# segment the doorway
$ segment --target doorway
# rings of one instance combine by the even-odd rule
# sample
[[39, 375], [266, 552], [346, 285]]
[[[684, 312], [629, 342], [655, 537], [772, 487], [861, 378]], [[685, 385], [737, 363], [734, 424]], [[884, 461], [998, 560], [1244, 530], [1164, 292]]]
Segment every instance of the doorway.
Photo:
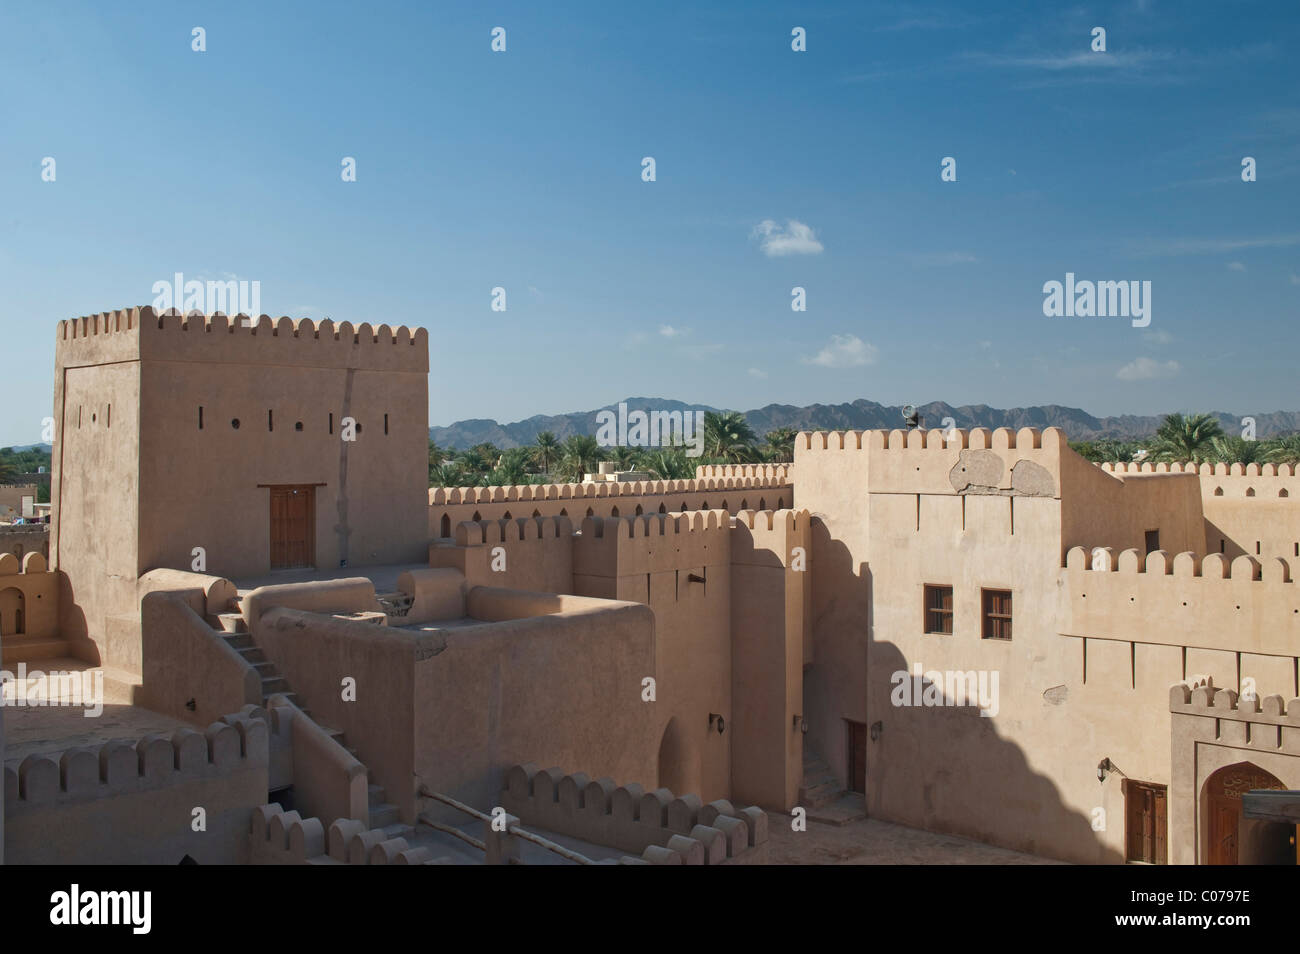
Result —
[[1220, 769], [1212, 774], [1205, 784], [1204, 797], [1206, 824], [1206, 848], [1204, 854], [1206, 863], [1213, 865], [1277, 864], [1276, 856], [1290, 855], [1290, 863], [1294, 863], [1295, 847], [1291, 840], [1290, 826], [1242, 819], [1242, 795], [1251, 790], [1284, 790], [1285, 786], [1276, 777], [1250, 762], [1241, 762]]
[[865, 794], [866, 780], [867, 725], [863, 723], [846, 720], [848, 749], [847, 756], [847, 778], [849, 791]]
[[313, 567], [315, 563], [315, 487], [308, 485], [270, 486], [270, 565], [273, 570], [280, 569]]
[[1167, 864], [1167, 788], [1163, 785], [1124, 779], [1126, 861], [1131, 862], [1160, 865]]
[[13, 636], [25, 634], [25, 593], [16, 587], [8, 587], [0, 591], [0, 636]]

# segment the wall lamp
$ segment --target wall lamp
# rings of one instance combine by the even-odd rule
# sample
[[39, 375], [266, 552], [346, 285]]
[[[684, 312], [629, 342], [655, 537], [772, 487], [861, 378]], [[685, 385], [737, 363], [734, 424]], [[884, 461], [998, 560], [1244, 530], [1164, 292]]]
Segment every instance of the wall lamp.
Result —
[[795, 714], [793, 718], [792, 728], [797, 730], [804, 734], [808, 733], [808, 725], [801, 715]]
[[1108, 773], [1117, 771], [1117, 769], [1108, 757], [1100, 761], [1097, 766], [1097, 777], [1099, 782], [1104, 783], [1106, 777]]
[[716, 728], [718, 733], [721, 734], [725, 731], [725, 722], [722, 715], [714, 713], [709, 713], [709, 725], [711, 729], [715, 726], [715, 719], [716, 721]]
[[869, 735], [872, 742], [877, 741], [883, 733], [883, 721], [877, 721], [870, 726]]

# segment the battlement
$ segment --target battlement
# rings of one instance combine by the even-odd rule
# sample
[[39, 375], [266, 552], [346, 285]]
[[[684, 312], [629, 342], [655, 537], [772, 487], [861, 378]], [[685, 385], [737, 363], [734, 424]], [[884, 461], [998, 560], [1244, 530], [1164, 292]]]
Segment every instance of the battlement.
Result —
[[1260, 560], [1246, 554], [1231, 560], [1218, 553], [1201, 556], [1188, 550], [1172, 557], [1161, 549], [1142, 557], [1138, 549], [1125, 549], [1116, 556], [1110, 548], [1073, 547], [1068, 551], [1062, 574], [1061, 634], [1294, 657], [1300, 634], [1300, 589], [1293, 584], [1288, 561], [1277, 557]]
[[471, 521], [461, 521], [455, 528], [456, 545], [460, 547], [569, 537], [574, 533], [572, 521], [566, 516]]
[[40, 574], [49, 572], [48, 564], [45, 557], [39, 552], [33, 551], [25, 554], [20, 560], [13, 553], [0, 553], [0, 577], [22, 574]]
[[344, 321], [280, 318], [191, 313], [186, 316], [174, 309], [158, 314], [150, 305], [59, 321], [56, 336], [56, 362], [64, 366], [89, 365], [129, 359], [195, 361], [358, 368], [395, 371], [427, 371], [427, 332], [421, 328], [357, 325]]
[[977, 428], [966, 430], [951, 428], [874, 430], [860, 431], [800, 432], [796, 437], [795, 448], [807, 451], [848, 450], [926, 450], [930, 451], [972, 449], [1058, 451], [1069, 444], [1061, 430], [1052, 426], [1044, 430], [1026, 427], [1016, 431], [1006, 428], [995, 429]]
[[611, 481], [579, 483], [446, 488], [429, 488], [429, 502], [431, 506], [605, 498], [610, 497], [639, 497], [735, 489], [777, 489], [788, 485], [787, 477], [781, 474], [773, 476], [745, 476], [699, 477], [687, 480], [619, 482]]
[[748, 478], [776, 480], [787, 482], [791, 479], [792, 464], [782, 463], [778, 464], [740, 464], [718, 465], [696, 465], [696, 479], [725, 477]]
[[1287, 464], [1256, 463], [1246, 464], [1171, 462], [1121, 463], [1115, 464], [1107, 463], [1099, 465], [1107, 473], [1131, 475], [1190, 474], [1199, 476], [1203, 499], [1218, 498], [1240, 499], [1257, 498], [1267, 499], [1288, 498], [1300, 494], [1300, 477], [1295, 466]]
[[169, 736], [149, 735], [132, 744], [114, 740], [95, 747], [73, 747], [59, 754], [31, 754], [17, 763], [5, 764], [5, 805], [8, 815], [56, 803], [108, 798], [200, 780], [226, 776], [246, 763], [266, 765], [268, 759], [269, 739], [265, 711], [249, 705], [239, 714], [227, 716], [201, 732], [188, 728], [179, 728]]
[[500, 798], [502, 807], [522, 823], [594, 843], [640, 854], [649, 864], [736, 864], [749, 850], [761, 850], [767, 841], [767, 816], [756, 807], [738, 809], [723, 799], [704, 804], [698, 795], [677, 796], [665, 787], [649, 791], [634, 783], [620, 786], [609, 778], [592, 779], [584, 773], [565, 774], [559, 767], [541, 770], [531, 762], [509, 768]]
[[782, 566], [790, 566], [794, 561], [793, 549], [803, 547], [805, 568], [810, 545], [809, 531], [811, 524], [809, 513], [805, 510], [781, 510], [777, 511], [742, 511], [735, 516], [732, 526], [732, 562], [764, 565], [774, 560]]
[[[1271, 725], [1293, 726], [1300, 730], [1300, 698], [1292, 698], [1288, 702], [1282, 694], [1242, 696], [1234, 690], [1205, 685], [1194, 688], [1185, 683], [1177, 683], [1170, 688], [1170, 711], [1177, 714], [1194, 715]], [[1294, 742], [1289, 750], [1300, 754], [1300, 731], [1291, 736]]]
[[729, 563], [730, 516], [726, 511], [711, 510], [680, 514], [656, 514], [633, 517], [603, 518], [585, 518], [574, 544], [573, 563], [575, 574], [599, 577], [622, 577]]
[[[800, 432], [795, 441], [795, 464], [802, 476], [813, 481], [820, 472], [824, 480], [843, 480], [851, 476], [843, 467], [868, 474], [871, 493], [970, 494], [1059, 497], [1062, 455], [1069, 450], [1065, 435], [1058, 428], [995, 429], [976, 428], [968, 430], [951, 429]], [[853, 457], [826, 456], [831, 452], [852, 452]]]

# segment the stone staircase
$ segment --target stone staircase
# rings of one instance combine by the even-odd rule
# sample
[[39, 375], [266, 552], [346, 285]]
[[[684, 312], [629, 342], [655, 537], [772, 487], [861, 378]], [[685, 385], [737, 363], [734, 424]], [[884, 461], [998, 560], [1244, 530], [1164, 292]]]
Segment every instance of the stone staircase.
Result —
[[841, 826], [866, 817], [865, 799], [862, 794], [847, 791], [839, 779], [824, 760], [805, 744], [803, 751], [803, 779], [799, 791], [799, 805], [806, 809], [808, 820], [837, 826]]
[[[279, 695], [293, 702], [304, 715], [315, 720], [322, 730], [360, 762], [365, 765], [356, 749], [348, 741], [343, 731], [325, 726], [314, 719], [310, 710], [291, 688], [288, 682], [275, 665], [254, 642], [247, 628], [238, 597], [231, 601], [231, 608], [226, 612], [217, 614], [214, 629], [220, 637], [259, 673], [262, 687], [262, 706], [266, 707], [271, 696]], [[372, 770], [367, 765], [369, 812], [369, 828], [383, 831], [389, 838], [410, 837], [414, 831], [413, 827], [401, 823], [399, 807], [388, 801], [383, 786], [374, 783]]]

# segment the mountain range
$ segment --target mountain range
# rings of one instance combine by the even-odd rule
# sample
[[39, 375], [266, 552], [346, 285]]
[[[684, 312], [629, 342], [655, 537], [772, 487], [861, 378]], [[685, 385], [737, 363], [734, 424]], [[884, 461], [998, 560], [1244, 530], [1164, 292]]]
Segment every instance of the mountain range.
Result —
[[[1002, 409], [981, 405], [953, 406], [940, 401], [917, 406], [926, 427], [944, 427], [944, 418], [951, 417], [956, 427], [1060, 428], [1074, 441], [1106, 439], [1137, 440], [1153, 436], [1164, 415], [1130, 415], [1096, 417], [1081, 409], [1055, 405]], [[429, 427], [430, 438], [442, 448], [465, 449], [478, 443], [491, 443], [502, 449], [533, 444], [538, 433], [549, 430], [561, 440], [576, 434], [595, 435], [598, 410], [617, 410], [617, 403], [593, 410], [556, 415], [539, 415], [504, 425], [492, 419], [467, 419], [445, 426]], [[742, 413], [759, 438], [770, 430], [786, 426], [798, 430], [858, 430], [905, 427], [902, 408], [860, 399], [850, 403], [797, 406], [772, 404]], [[1258, 439], [1300, 431], [1300, 412], [1279, 411], [1254, 415]], [[624, 402], [630, 410], [689, 411], [718, 411], [711, 406], [655, 398], [629, 397]], [[1236, 436], [1242, 432], [1242, 415], [1213, 412], [1227, 434]]]

